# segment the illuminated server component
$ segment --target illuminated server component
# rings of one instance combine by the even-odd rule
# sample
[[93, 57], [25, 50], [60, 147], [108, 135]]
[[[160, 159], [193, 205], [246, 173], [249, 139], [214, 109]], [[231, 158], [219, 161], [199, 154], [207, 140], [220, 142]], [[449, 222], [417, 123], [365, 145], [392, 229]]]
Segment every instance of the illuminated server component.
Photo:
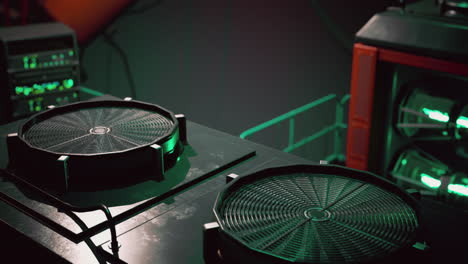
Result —
[[[370, 171], [390, 178], [406, 188], [414, 188], [427, 192], [434, 192], [445, 201], [462, 206], [468, 204], [466, 193], [468, 178], [468, 91], [468, 50], [466, 46], [468, 39], [468, 21], [465, 17], [451, 16], [452, 12], [442, 12], [436, 4], [423, 9], [417, 4], [409, 4], [404, 8], [391, 8], [384, 12], [376, 14], [357, 33], [353, 53], [350, 106], [349, 110], [346, 161], [348, 167]], [[458, 199], [445, 199], [454, 196]]]
[[78, 49], [74, 32], [65, 25], [58, 23], [47, 23], [13, 27], [0, 28], [0, 85], [0, 123], [8, 122], [44, 110], [49, 105], [62, 105], [79, 100], [79, 64]]
[[156, 105], [141, 102], [123, 101], [96, 101], [80, 102], [52, 108], [31, 117], [20, 127], [17, 133], [10, 134], [7, 139], [10, 166], [21, 176], [36, 185], [58, 193], [64, 193], [69, 190], [86, 190], [126, 184], [151, 179], [159, 181], [163, 180], [164, 172], [175, 164], [187, 142], [185, 118], [183, 115], [175, 115], [169, 111]]

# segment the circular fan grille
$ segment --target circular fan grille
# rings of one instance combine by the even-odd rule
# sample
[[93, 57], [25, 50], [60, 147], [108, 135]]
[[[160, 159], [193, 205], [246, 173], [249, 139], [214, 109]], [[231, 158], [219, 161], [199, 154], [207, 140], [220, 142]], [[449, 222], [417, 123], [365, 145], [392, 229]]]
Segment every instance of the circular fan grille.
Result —
[[416, 212], [397, 195], [371, 184], [350, 178], [325, 174], [297, 173], [263, 178], [242, 186], [224, 195], [222, 204], [218, 207], [218, 219], [225, 232], [252, 249], [294, 262], [309, 263], [334, 263], [338, 262], [353, 263], [386, 256], [413, 241], [418, 224]]
[[143, 146], [151, 143], [166, 135], [170, 132], [174, 125], [173, 121], [154, 111], [132, 107], [116, 106], [108, 107], [93, 107], [81, 109], [53, 116], [32, 125], [27, 130], [23, 132], [23, 139], [34, 147], [61, 154], [102, 154], [127, 150]]

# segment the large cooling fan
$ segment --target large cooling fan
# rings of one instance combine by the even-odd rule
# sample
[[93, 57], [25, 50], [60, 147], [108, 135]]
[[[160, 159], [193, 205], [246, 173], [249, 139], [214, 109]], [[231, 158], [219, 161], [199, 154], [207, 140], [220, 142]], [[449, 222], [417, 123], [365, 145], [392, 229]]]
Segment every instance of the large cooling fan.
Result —
[[161, 178], [164, 170], [174, 164], [182, 149], [181, 141], [185, 141], [185, 121], [182, 115], [177, 118], [170, 112], [158, 106], [140, 102], [130, 101], [89, 101], [55, 108], [33, 116], [22, 125], [17, 134], [9, 136], [10, 163], [18, 169], [26, 170], [23, 174], [31, 174], [31, 168], [45, 176], [40, 177], [53, 177], [48, 175], [55, 175], [53, 182], [67, 189], [70, 182], [79, 182], [88, 181], [91, 177], [93, 182], [87, 182], [88, 185], [109, 181], [114, 182], [119, 180], [118, 174], [127, 174], [129, 178], [129, 171], [135, 173], [142, 168], [149, 168]]
[[414, 244], [419, 226], [418, 212], [413, 198], [389, 182], [369, 173], [336, 166], [311, 166], [300, 165], [268, 169], [244, 177], [240, 177], [228, 185], [218, 197], [214, 210], [219, 225], [223, 244], [221, 254], [225, 259], [235, 259], [234, 263], [356, 263], [380, 260], [391, 256], [409, 248]]

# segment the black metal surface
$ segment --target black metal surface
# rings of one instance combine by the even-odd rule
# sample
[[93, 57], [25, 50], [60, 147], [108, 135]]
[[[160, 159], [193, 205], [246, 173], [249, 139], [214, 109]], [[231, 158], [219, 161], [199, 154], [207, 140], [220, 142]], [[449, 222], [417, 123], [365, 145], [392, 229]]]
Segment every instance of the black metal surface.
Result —
[[[226, 169], [231, 167], [254, 156], [255, 152], [245, 142], [234, 142], [225, 139], [223, 134], [189, 122], [188, 123], [190, 145], [180, 158], [179, 162], [171, 169], [166, 172], [166, 180], [162, 182], [146, 181], [135, 185], [98, 192], [71, 192], [60, 198], [77, 206], [89, 206], [98, 203], [108, 204], [115, 224], [123, 222], [162, 202], [179, 193], [204, 181]], [[107, 229], [109, 222], [104, 219], [86, 222], [89, 227], [81, 231], [71, 219], [66, 218], [52, 206], [50, 199], [45, 199], [37, 195], [26, 188], [20, 188], [9, 182], [4, 182], [0, 187], [4, 201], [15, 206], [27, 214], [73, 241], [78, 242], [93, 236]], [[130, 228], [140, 224], [145, 219], [141, 219], [135, 222], [130, 222]], [[9, 199], [6, 195], [13, 197], [16, 201]], [[109, 238], [101, 236], [101, 240]], [[96, 216], [96, 212], [91, 213]]]
[[449, 59], [453, 61], [468, 62], [468, 30], [468, 20], [460, 20], [443, 17], [438, 16], [437, 12], [431, 15], [421, 15], [415, 11], [411, 12], [407, 11], [398, 11], [394, 10], [384, 12], [374, 15], [363, 28], [362, 27], [356, 35], [356, 42], [403, 51], [408, 51], [415, 54], [438, 58]]

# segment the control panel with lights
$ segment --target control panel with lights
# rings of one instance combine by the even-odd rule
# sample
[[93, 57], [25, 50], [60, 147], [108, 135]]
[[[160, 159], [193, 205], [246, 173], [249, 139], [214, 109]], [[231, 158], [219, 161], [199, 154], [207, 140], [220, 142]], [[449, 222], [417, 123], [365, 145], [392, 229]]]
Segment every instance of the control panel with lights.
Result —
[[79, 61], [77, 44], [75, 34], [72, 29], [60, 23], [46, 23], [12, 27], [0, 28], [0, 123], [4, 123], [36, 113], [45, 109], [50, 105], [62, 105], [72, 102], [79, 101]]

